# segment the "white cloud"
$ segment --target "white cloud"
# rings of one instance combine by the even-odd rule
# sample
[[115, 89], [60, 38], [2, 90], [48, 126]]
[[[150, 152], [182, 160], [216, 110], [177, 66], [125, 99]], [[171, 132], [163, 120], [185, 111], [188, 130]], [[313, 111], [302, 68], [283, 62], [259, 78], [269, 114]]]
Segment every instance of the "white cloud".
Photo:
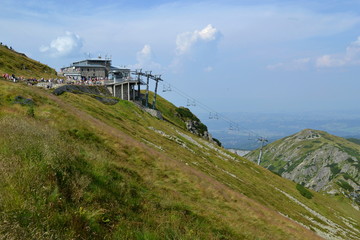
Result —
[[41, 52], [46, 53], [53, 57], [59, 57], [70, 56], [79, 53], [83, 45], [83, 41], [80, 37], [80, 36], [74, 33], [70, 32], [66, 32], [65, 35], [56, 38], [56, 39], [52, 40], [49, 46], [41, 46], [40, 49]]
[[270, 65], [269, 65], [265, 67], [269, 70], [279, 70], [277, 69], [286, 70], [303, 70], [308, 68], [311, 62], [311, 59], [309, 58], [299, 58], [301, 59], [296, 59], [286, 63], [283, 63], [283, 62]]
[[[209, 23], [206, 27], [199, 32], [198, 33], [199, 38], [206, 41], [211, 41], [216, 39], [218, 32], [219, 31], [210, 24]], [[196, 30], [195, 33], [196, 35]]]
[[205, 68], [204, 69], [205, 72], [209, 72], [213, 71], [213, 67], [209, 66]]
[[209, 42], [218, 39], [219, 35], [219, 31], [210, 24], [209, 23], [206, 27], [201, 30], [196, 30], [192, 32], [185, 32], [178, 35], [176, 39], [176, 54], [178, 55], [182, 55], [190, 51], [194, 44], [198, 42]]
[[321, 56], [310, 58], [303, 58], [294, 60], [287, 62], [282, 62], [266, 66], [266, 69], [271, 70], [303, 70], [307, 69], [311, 66], [318, 68], [325, 68], [344, 67], [349, 66], [360, 65], [360, 36], [346, 48], [345, 52], [336, 54], [325, 54]]
[[149, 44], [147, 44], [138, 52], [137, 53], [137, 59], [139, 63], [149, 62], [151, 60], [152, 54], [152, 50]]
[[153, 70], [153, 69], [157, 70], [161, 69], [161, 65], [153, 60], [153, 54], [151, 46], [149, 44], [145, 44], [143, 48], [139, 51], [138, 51], [136, 55], [137, 63], [131, 67], [136, 68], [148, 68], [149, 70]]
[[267, 64], [266, 69], [270, 70], [274, 70], [282, 68], [284, 65], [284, 63], [280, 62], [282, 63], [270, 64], [268, 66]]
[[346, 49], [345, 53], [339, 54], [330, 54], [321, 56], [316, 59], [316, 65], [318, 68], [333, 67], [349, 66], [354, 65], [359, 65], [360, 63], [360, 37], [358, 37], [356, 41], [352, 42]]
[[316, 61], [316, 67], [322, 68], [323, 67], [338, 67], [343, 66], [347, 63], [346, 62], [342, 57], [338, 57], [333, 55], [324, 55], [322, 56], [317, 58]]

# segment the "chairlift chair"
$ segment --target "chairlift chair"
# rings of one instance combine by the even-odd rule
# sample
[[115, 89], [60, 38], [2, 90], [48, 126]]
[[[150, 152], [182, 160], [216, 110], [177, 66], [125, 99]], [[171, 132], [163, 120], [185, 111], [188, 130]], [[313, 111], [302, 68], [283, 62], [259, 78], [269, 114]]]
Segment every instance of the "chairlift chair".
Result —
[[187, 106], [196, 106], [195, 100], [189, 99], [187, 99]]

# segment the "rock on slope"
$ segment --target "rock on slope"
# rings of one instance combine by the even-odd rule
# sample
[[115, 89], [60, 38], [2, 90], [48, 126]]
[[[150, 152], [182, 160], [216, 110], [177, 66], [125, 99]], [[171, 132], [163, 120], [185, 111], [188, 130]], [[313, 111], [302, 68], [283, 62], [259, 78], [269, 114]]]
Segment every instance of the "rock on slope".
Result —
[[[285, 178], [292, 180], [316, 191], [324, 191], [335, 194], [341, 192], [348, 195], [359, 189], [360, 177], [360, 146], [339, 137], [334, 136], [322, 131], [306, 129], [289, 137], [287, 137], [279, 140], [264, 147], [261, 165], [278, 174]], [[246, 157], [252, 161], [256, 161], [258, 156], [259, 149], [248, 154]]]

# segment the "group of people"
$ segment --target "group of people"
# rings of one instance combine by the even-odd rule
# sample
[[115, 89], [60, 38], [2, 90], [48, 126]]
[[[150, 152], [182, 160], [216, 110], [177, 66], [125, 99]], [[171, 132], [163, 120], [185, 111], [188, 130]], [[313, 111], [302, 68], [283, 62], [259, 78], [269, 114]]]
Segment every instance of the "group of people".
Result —
[[2, 76], [5, 80], [9, 80], [15, 82], [21, 82], [19, 81], [25, 82], [29, 85], [35, 85], [39, 83], [45, 83], [40, 85], [45, 86], [47, 87], [45, 88], [53, 88], [54, 85], [64, 84], [81, 85], [104, 85], [105, 83], [105, 79], [100, 79], [96, 78], [90, 79], [83, 78], [80, 80], [69, 77], [65, 80], [61, 78], [57, 78], [53, 79], [53, 78], [49, 79], [39, 78], [41, 79], [33, 78], [18, 77], [13, 74], [4, 73]]
[[5, 80], [9, 80], [13, 82], [21, 82], [19, 81], [25, 82], [29, 85], [34, 85], [40, 82], [45, 82], [59, 84], [63, 84], [65, 83], [64, 79], [57, 78], [55, 79], [47, 79], [47, 80], [43, 78], [39, 79], [35, 78], [26, 78], [22, 76], [18, 77], [13, 74], [4, 73], [2, 76]]
[[20, 80], [24, 80], [24, 78], [22, 77], [16, 77], [14, 74], [10, 75], [6, 73], [4, 75], [3, 73], [3, 78], [6, 80], [10, 80], [14, 82], [16, 82]]
[[81, 80], [80, 80], [76, 78], [70, 77], [68, 76], [66, 81], [68, 84], [81, 85], [104, 85], [104, 79], [95, 78], [91, 78], [87, 79], [85, 77], [81, 77]]

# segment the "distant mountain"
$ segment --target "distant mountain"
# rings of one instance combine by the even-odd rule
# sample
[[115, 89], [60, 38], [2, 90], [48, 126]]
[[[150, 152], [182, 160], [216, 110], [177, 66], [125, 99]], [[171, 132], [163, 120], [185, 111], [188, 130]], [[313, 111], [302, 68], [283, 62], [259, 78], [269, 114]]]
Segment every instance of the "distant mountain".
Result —
[[[323, 191], [334, 194], [341, 193], [349, 196], [360, 189], [360, 146], [343, 138], [332, 135], [322, 131], [307, 129], [293, 135], [279, 140], [267, 145], [263, 149], [263, 155], [261, 165], [278, 174], [285, 178], [292, 180], [316, 191]], [[259, 153], [259, 149], [245, 156], [256, 163]]]
[[345, 111], [339, 110], [338, 111], [328, 112], [327, 111], [321, 112], [282, 113], [248, 113], [244, 112], [232, 113], [220, 113], [238, 124], [240, 131], [229, 130], [230, 126], [225, 120], [219, 119], [209, 119], [207, 114], [197, 114], [208, 127], [211, 133], [222, 142], [224, 147], [247, 150], [253, 150], [258, 149], [259, 145], [252, 133], [256, 133], [255, 135], [266, 137], [271, 142], [293, 134], [307, 128], [316, 129], [320, 129], [334, 135], [346, 138], [356, 138], [360, 139], [360, 111], [356, 110]]

